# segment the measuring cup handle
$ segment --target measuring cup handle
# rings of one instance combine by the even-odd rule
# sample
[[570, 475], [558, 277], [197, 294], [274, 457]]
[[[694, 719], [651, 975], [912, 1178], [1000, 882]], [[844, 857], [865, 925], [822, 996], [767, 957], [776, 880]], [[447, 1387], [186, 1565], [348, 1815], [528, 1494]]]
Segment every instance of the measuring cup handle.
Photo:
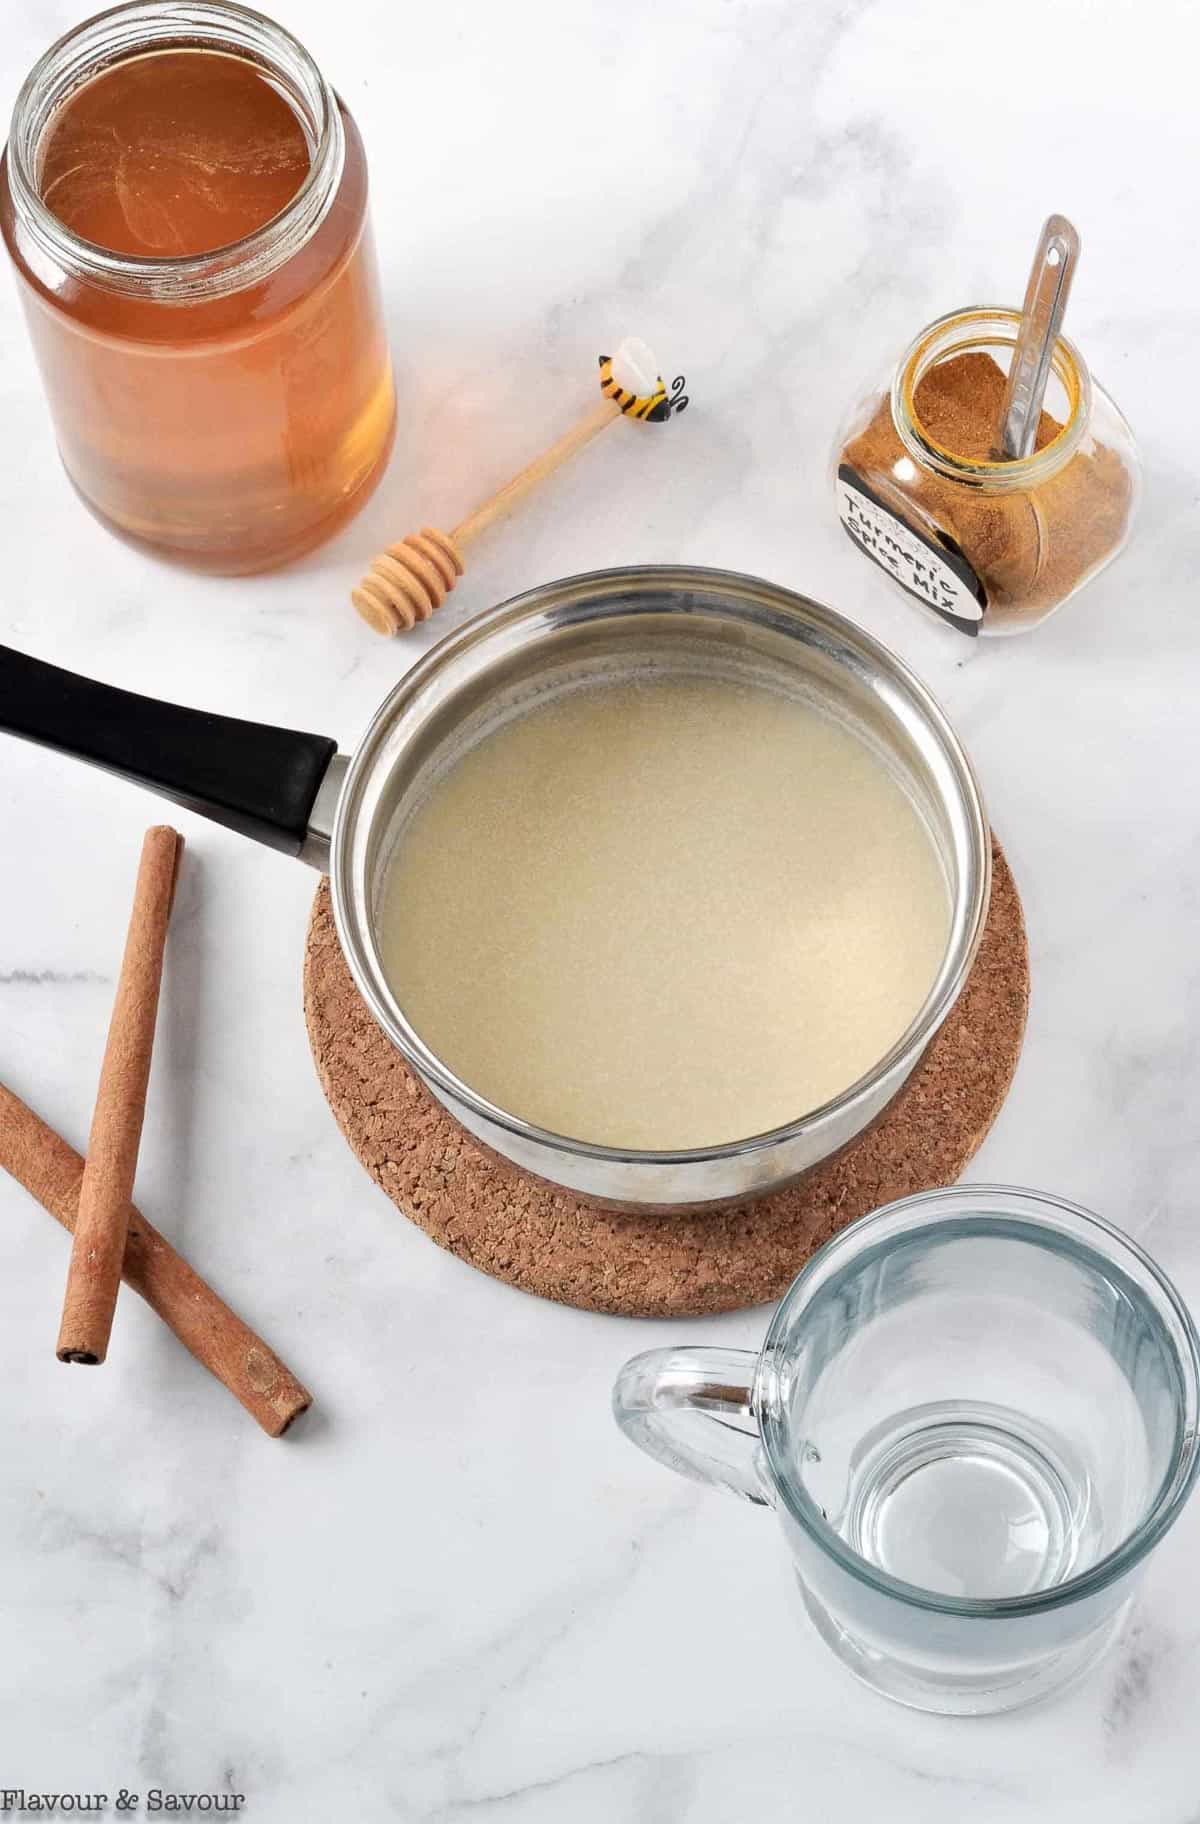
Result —
[[78, 757], [143, 785], [196, 812], [280, 850], [309, 859], [310, 836], [316, 808], [336, 754], [336, 742], [324, 737], [250, 722], [158, 701], [74, 674], [26, 654], [0, 646], [0, 730]]
[[651, 1351], [630, 1359], [619, 1374], [613, 1392], [613, 1413], [622, 1431], [653, 1459], [697, 1481], [714, 1484], [759, 1505], [769, 1505], [765, 1482], [759, 1472], [760, 1452], [759, 1432], [753, 1409], [753, 1388], [757, 1357], [750, 1351], [688, 1347]]

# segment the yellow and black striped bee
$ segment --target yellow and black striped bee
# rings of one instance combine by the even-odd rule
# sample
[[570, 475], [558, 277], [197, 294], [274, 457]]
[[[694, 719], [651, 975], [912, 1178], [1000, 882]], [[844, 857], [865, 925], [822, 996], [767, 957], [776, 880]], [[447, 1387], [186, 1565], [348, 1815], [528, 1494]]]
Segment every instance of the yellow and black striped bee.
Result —
[[601, 391], [617, 403], [624, 414], [648, 423], [664, 423], [673, 415], [685, 409], [688, 403], [684, 376], [680, 375], [673, 380], [669, 396], [663, 381], [659, 375], [654, 392], [648, 395], [636, 395], [620, 387], [613, 374], [613, 358], [607, 354], [599, 357]]

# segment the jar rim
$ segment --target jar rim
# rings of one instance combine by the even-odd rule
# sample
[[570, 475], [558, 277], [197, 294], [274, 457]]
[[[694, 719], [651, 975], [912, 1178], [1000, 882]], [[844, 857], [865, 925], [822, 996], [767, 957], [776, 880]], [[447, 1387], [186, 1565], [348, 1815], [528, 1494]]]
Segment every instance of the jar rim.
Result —
[[1014, 459], [976, 459], [961, 456], [933, 439], [919, 417], [914, 399], [920, 380], [933, 366], [966, 349], [1013, 347], [1022, 319], [1021, 311], [997, 306], [971, 306], [946, 313], [922, 330], [906, 349], [897, 366], [891, 388], [891, 409], [896, 431], [912, 459], [947, 479], [988, 492], [1026, 491], [1051, 477], [1075, 454], [1091, 420], [1092, 382], [1082, 355], [1064, 335], [1057, 338], [1052, 356], [1052, 370], [1067, 394], [1067, 414], [1061, 429], [1045, 446], [1026, 457]]
[[[76, 25], [47, 48], [30, 71], [14, 103], [8, 148], [9, 185], [15, 211], [42, 255], [74, 276], [123, 293], [170, 303], [191, 302], [222, 296], [259, 282], [288, 260], [320, 226], [336, 194], [345, 158], [345, 138], [335, 95], [309, 52], [284, 26], [236, 0], [124, 0]], [[243, 238], [199, 253], [161, 256], [128, 255], [91, 242], [66, 226], [40, 196], [36, 163], [47, 127], [62, 104], [86, 82], [126, 59], [173, 47], [217, 49], [255, 63], [283, 87], [311, 144], [310, 169], [285, 208]]]

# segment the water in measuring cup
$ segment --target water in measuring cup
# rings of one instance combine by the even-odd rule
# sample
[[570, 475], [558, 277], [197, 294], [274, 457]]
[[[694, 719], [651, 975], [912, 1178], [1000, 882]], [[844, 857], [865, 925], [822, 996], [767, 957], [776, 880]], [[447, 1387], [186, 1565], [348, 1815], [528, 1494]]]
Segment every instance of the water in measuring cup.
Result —
[[831, 1525], [869, 1563], [918, 1588], [962, 1598], [1019, 1597], [1063, 1583], [1114, 1549], [1137, 1526], [1153, 1501], [1175, 1422], [1168, 1348], [1154, 1314], [1133, 1286], [1088, 1270], [1068, 1255], [999, 1235], [934, 1243], [926, 1235], [882, 1264], [861, 1261], [807, 1312], [792, 1409], [800, 1479]]

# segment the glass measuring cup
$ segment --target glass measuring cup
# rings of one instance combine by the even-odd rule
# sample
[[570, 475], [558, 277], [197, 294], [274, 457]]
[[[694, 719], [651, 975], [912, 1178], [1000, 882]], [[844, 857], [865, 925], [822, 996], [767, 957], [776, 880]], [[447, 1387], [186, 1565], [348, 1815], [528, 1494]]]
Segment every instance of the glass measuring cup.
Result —
[[618, 1424], [643, 1450], [670, 1467], [776, 1509], [809, 1612], [823, 1640], [870, 1686], [918, 1709], [969, 1715], [1015, 1708], [1056, 1688], [1086, 1668], [1120, 1630], [1141, 1565], [1178, 1514], [1197, 1476], [1200, 1343], [1187, 1308], [1160, 1270], [1127, 1236], [1094, 1215], [1054, 1198], [1009, 1188], [963, 1187], [904, 1199], [855, 1224], [826, 1245], [803, 1270], [779, 1305], [760, 1356], [730, 1349], [665, 1349], [634, 1357], [620, 1373], [613, 1396]]

